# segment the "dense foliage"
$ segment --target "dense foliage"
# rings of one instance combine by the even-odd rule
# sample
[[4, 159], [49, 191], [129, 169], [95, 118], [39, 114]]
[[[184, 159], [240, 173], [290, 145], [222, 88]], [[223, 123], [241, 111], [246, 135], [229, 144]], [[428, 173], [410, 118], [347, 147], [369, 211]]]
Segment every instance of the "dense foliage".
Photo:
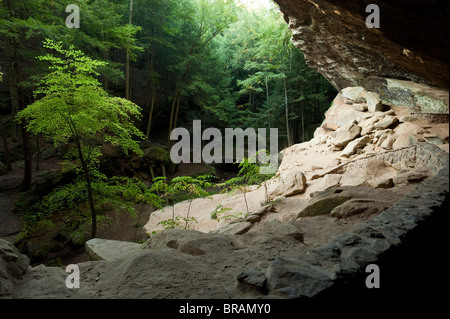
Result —
[[289, 29], [276, 7], [249, 11], [232, 1], [186, 0], [181, 1], [169, 0], [73, 0], [80, 8], [80, 29], [70, 29], [65, 26], [67, 1], [21, 0], [2, 0], [0, 7], [1, 62], [5, 80], [1, 88], [0, 107], [3, 113], [16, 113], [33, 102], [35, 89], [48, 68], [48, 62], [35, 59], [48, 51], [41, 44], [46, 38], [72, 45], [90, 58], [108, 63], [99, 66], [100, 80], [104, 88], [117, 96], [127, 97], [142, 107], [143, 120], [137, 125], [147, 137], [167, 142], [168, 132], [178, 126], [186, 126], [194, 119], [201, 119], [206, 127], [279, 127], [284, 137], [280, 144], [300, 142], [311, 137], [311, 125], [320, 123], [334, 93], [332, 88], [325, 79], [307, 67], [303, 55], [291, 44]]
[[[29, 208], [30, 214], [42, 218], [66, 207], [73, 208], [88, 203], [92, 216], [92, 232], [95, 236], [96, 208], [107, 197], [121, 205], [120, 200], [151, 203], [158, 206], [162, 195], [166, 200], [181, 190], [200, 196], [207, 185], [205, 181], [186, 177], [170, 182], [155, 180], [162, 189], [148, 190], [136, 181], [108, 179], [98, 169], [99, 148], [106, 143], [121, 147], [127, 153], [142, 154], [137, 141], [147, 138], [171, 146], [170, 133], [176, 127], [192, 128], [192, 120], [201, 120], [204, 127], [227, 128], [280, 128], [279, 144], [283, 147], [310, 139], [317, 124], [321, 122], [336, 92], [324, 78], [307, 67], [304, 57], [293, 45], [288, 27], [275, 5], [254, 10], [248, 9], [236, 0], [71, 0], [80, 10], [80, 28], [67, 28], [66, 0], [0, 0], [0, 114], [5, 115], [8, 130], [2, 129], [4, 150], [0, 159], [10, 165], [8, 153], [8, 137], [16, 139], [21, 133], [25, 166], [22, 190], [26, 191], [31, 187], [33, 151], [29, 143], [32, 136], [51, 138], [54, 143], [73, 146], [66, 161], [79, 175], [73, 183], [61, 186]], [[259, 178], [247, 161], [241, 165], [241, 181], [254, 182], [251, 178]]]

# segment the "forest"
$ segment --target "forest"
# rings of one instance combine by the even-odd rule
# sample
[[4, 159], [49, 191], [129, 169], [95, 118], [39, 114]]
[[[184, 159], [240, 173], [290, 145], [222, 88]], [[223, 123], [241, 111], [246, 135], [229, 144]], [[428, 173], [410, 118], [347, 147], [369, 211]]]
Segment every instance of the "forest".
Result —
[[[173, 143], [169, 135], [177, 127], [191, 129], [193, 120], [201, 120], [203, 128], [279, 128], [279, 149], [310, 140], [337, 92], [324, 77], [308, 67], [303, 55], [291, 42], [291, 31], [276, 5], [249, 7], [245, 1], [221, 0], [71, 0], [0, 0], [0, 104], [2, 144], [0, 162], [9, 171], [12, 163], [23, 160], [23, 179], [20, 186], [21, 192], [31, 191], [33, 184], [33, 163], [42, 159], [42, 139], [64, 149], [64, 174], [71, 174], [70, 183], [60, 178], [51, 187], [21, 204], [32, 221], [84, 201], [93, 214], [104, 201], [124, 201], [156, 203], [163, 188], [158, 176], [166, 175], [166, 165], [150, 164], [152, 183], [146, 186], [139, 181], [104, 169], [101, 163], [105, 157], [104, 148], [106, 144], [119, 147], [121, 160], [128, 159], [131, 153], [146, 157], [144, 145], [155, 145], [168, 152]], [[69, 3], [79, 7], [79, 28], [66, 25], [72, 11], [67, 10]], [[182, 190], [201, 195], [192, 184], [208, 183], [197, 179], [182, 180]], [[21, 145], [14, 152], [12, 144]]]

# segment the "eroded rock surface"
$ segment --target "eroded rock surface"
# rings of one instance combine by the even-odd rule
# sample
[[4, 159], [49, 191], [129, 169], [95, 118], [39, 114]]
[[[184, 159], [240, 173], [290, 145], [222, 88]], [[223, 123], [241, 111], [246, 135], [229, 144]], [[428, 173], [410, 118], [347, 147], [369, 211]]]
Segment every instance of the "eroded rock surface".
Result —
[[[436, 210], [442, 209], [449, 192], [448, 123], [431, 123], [423, 118], [416, 117], [408, 108], [383, 106], [383, 111], [355, 110], [352, 103], [356, 101], [364, 102], [369, 91], [358, 89], [351, 96], [348, 89], [337, 96], [323, 124], [316, 132], [314, 139], [306, 143], [295, 145], [283, 151], [283, 160], [275, 177], [269, 184], [275, 198], [271, 203], [265, 203], [265, 185], [255, 185], [245, 194], [220, 194], [177, 204], [174, 210], [166, 208], [153, 213], [145, 228], [148, 233], [157, 232], [143, 245], [133, 244], [122, 250], [112, 242], [105, 241], [108, 250], [116, 250], [113, 258], [79, 264], [82, 277], [80, 289], [68, 290], [65, 285], [66, 274], [63, 269], [40, 266], [29, 269], [26, 258], [16, 252], [11, 244], [1, 251], [2, 293], [5, 298], [287, 298], [312, 298], [333, 287], [336, 283], [354, 277], [368, 264], [378, 262], [380, 256], [403, 243], [408, 233], [432, 216]], [[158, 221], [171, 218], [174, 211], [177, 216], [185, 217], [190, 206], [190, 216], [197, 219], [198, 223], [190, 224], [188, 228], [162, 231]], [[228, 218], [217, 220], [211, 219], [211, 213], [220, 208], [229, 210]], [[335, 144], [339, 131], [345, 136], [345, 143], [338, 148]], [[436, 143], [425, 142], [433, 137]], [[343, 134], [356, 128], [352, 134]], [[248, 206], [249, 214], [243, 214]]]
[[[321, 73], [339, 90], [349, 87], [362, 87], [379, 94], [382, 100], [388, 101], [392, 104], [412, 107], [421, 106], [423, 112], [428, 109], [432, 113], [448, 113], [448, 95], [449, 73], [448, 62], [448, 11], [449, 5], [444, 1], [431, 2], [424, 0], [411, 2], [402, 0], [392, 1], [377, 1], [380, 11], [381, 24], [379, 29], [366, 27], [366, 19], [370, 13], [366, 13], [367, 2], [347, 0], [332, 1], [326, 0], [276, 0], [292, 30], [294, 43], [304, 54], [309, 65]], [[443, 94], [430, 92], [430, 86], [444, 89]], [[437, 100], [445, 105], [437, 108]]]

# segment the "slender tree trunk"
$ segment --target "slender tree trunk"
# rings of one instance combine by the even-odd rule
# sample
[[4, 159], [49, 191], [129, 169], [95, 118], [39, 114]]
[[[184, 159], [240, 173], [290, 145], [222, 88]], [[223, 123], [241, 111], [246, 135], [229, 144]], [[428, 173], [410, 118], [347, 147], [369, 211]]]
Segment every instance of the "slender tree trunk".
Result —
[[291, 146], [292, 144], [290, 128], [289, 121], [289, 105], [287, 87], [287, 83], [286, 76], [283, 80], [285, 96], [285, 100], [286, 116], [286, 122], [287, 140], [288, 146]]
[[172, 130], [173, 128], [174, 130], [177, 126], [179, 112], [180, 108], [181, 98], [181, 91], [178, 95], [178, 97], [176, 107], [175, 116], [173, 126]]
[[[131, 48], [127, 47], [126, 56], [126, 99], [130, 100], [130, 49]], [[133, 0], [130, 0], [130, 10], [129, 21], [129, 25], [132, 25], [133, 23]]]
[[13, 117], [17, 115], [19, 108], [19, 95], [17, 87], [17, 84], [16, 71], [14, 66], [16, 62], [15, 60], [14, 62], [12, 62], [10, 67], [9, 86], [10, 91], [11, 107], [11, 113]]
[[37, 154], [36, 165], [36, 171], [39, 171], [40, 169], [40, 150], [39, 137], [40, 136], [36, 135]]
[[149, 89], [151, 89], [151, 99], [150, 96], [150, 91], [147, 102], [147, 106], [150, 110], [149, 111], [149, 115], [147, 128], [146, 135], [147, 140], [149, 139], [150, 135], [152, 120], [155, 105], [156, 99], [156, 82], [154, 74], [155, 70], [154, 69], [154, 58], [155, 52], [153, 51], [151, 55], [150, 66], [150, 82]]
[[270, 109], [269, 100], [270, 102], [269, 87], [267, 78], [265, 78], [266, 94], [267, 108], [268, 126], [270, 129], [271, 127]]
[[9, 149], [7, 136], [6, 131], [1, 114], [0, 115], [0, 128], [3, 140], [4, 150], [5, 163], [8, 171], [11, 171], [12, 169], [10, 158], [10, 154]]
[[247, 215], [249, 214], [249, 210], [248, 205], [246, 194], [246, 190], [244, 190], [243, 193], [246, 206]]
[[267, 182], [265, 179], [264, 181], [265, 197], [265, 203], [268, 203], [269, 202], [268, 189]]
[[30, 189], [32, 180], [32, 156], [31, 152], [29, 134], [26, 128], [26, 124], [23, 120], [21, 124], [23, 141], [24, 157], [25, 166], [24, 171], [24, 176], [23, 181], [21, 187], [21, 191], [24, 192], [28, 191]]
[[252, 97], [251, 110], [254, 111], [255, 101], [256, 93], [254, 93]]
[[170, 136], [172, 131], [174, 127], [174, 116], [177, 102], [178, 98], [179, 90], [178, 87], [175, 92], [174, 98], [172, 102], [171, 112], [170, 117], [169, 128], [167, 140], [167, 150], [169, 151], [171, 147], [171, 143]]
[[97, 216], [94, 203], [93, 195], [91, 178], [88, 165], [84, 157], [82, 150], [81, 145], [79, 140], [76, 141], [77, 148], [85, 177], [86, 183], [87, 183], [88, 197], [92, 218], [92, 224], [91, 237], [94, 238], [96, 237], [97, 227]]
[[185, 228], [186, 229], [187, 229], [189, 221], [190, 210], [192, 205], [193, 199], [191, 199], [189, 203], [189, 205], [186, 219]]
[[125, 97], [128, 101], [130, 98], [130, 50], [131, 49], [127, 48], [126, 57], [126, 90]]
[[163, 177], [167, 178], [165, 177], [167, 177], [166, 170], [165, 166], [161, 164], [161, 166]]
[[[104, 90], [107, 91], [109, 90], [109, 80], [108, 76], [105, 75], [104, 78]], [[103, 56], [105, 61], [109, 61], [109, 49], [105, 49], [103, 52]]]
[[302, 135], [302, 142], [305, 142], [305, 125], [304, 112], [304, 108], [303, 101], [301, 101], [301, 119]]

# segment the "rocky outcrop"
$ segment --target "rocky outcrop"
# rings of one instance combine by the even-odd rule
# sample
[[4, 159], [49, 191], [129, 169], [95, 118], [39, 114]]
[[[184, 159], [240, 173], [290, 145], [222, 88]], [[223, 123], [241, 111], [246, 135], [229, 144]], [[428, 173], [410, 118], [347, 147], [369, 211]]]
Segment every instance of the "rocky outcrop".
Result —
[[[251, 186], [245, 194], [218, 194], [211, 197], [178, 203], [173, 210], [167, 208], [154, 212], [145, 227], [148, 233], [156, 232], [142, 245], [101, 240], [89, 241], [87, 247], [96, 261], [78, 264], [83, 275], [80, 290], [68, 290], [64, 284], [67, 274], [61, 269], [41, 266], [27, 269], [28, 265], [24, 257], [16, 253], [13, 246], [6, 249], [7, 275], [5, 297], [10, 298], [207, 298], [217, 299], [238, 298], [317, 298], [352, 281], [363, 273], [366, 265], [381, 263], [397, 249], [401, 249], [418, 231], [443, 212], [448, 201], [449, 185], [448, 124], [434, 124], [423, 118], [419, 118], [408, 108], [383, 105], [382, 111], [369, 112], [369, 107], [354, 108], [355, 104], [367, 105], [370, 91], [364, 88], [353, 87], [342, 92], [337, 96], [324, 122], [311, 141], [293, 146], [283, 151], [283, 160], [275, 177], [268, 185], [272, 196], [278, 196], [269, 204], [260, 205], [265, 199], [265, 188], [261, 185]], [[156, 228], [159, 222], [177, 216], [184, 217], [188, 211], [199, 222], [186, 229], [161, 230]], [[228, 212], [227, 218], [219, 221], [211, 218], [211, 213], [220, 210]], [[435, 144], [426, 141], [435, 137]], [[249, 214], [242, 213], [248, 206]], [[426, 241], [426, 235], [419, 240]]]
[[286, 197], [295, 195], [300, 194], [304, 192], [306, 188], [306, 178], [301, 171], [290, 171], [283, 174], [270, 183], [268, 187], [269, 198], [273, 199], [279, 196], [284, 196]]
[[111, 261], [116, 259], [121, 258], [139, 249], [141, 245], [134, 243], [112, 240], [108, 240], [95, 238], [90, 240], [85, 243], [86, 252], [87, 252], [91, 260], [96, 261], [107, 260]]
[[17, 249], [13, 244], [2, 239], [0, 239], [0, 297], [11, 294], [13, 290], [15, 284], [22, 276], [27, 270], [31, 261], [24, 255], [19, 253]]
[[383, 0], [376, 2], [380, 9], [381, 24], [379, 29], [366, 27], [366, 19], [370, 13], [365, 12], [369, 2], [345, 0], [334, 1], [324, 0], [276, 0], [292, 30], [294, 43], [304, 54], [308, 65], [321, 73], [339, 90], [349, 87], [361, 86], [379, 94], [381, 99], [390, 105], [402, 105], [418, 109], [423, 112], [436, 113], [448, 113], [449, 58], [448, 31], [448, 3], [444, 1], [431, 2], [424, 0], [411, 2], [402, 0], [392, 1]]

